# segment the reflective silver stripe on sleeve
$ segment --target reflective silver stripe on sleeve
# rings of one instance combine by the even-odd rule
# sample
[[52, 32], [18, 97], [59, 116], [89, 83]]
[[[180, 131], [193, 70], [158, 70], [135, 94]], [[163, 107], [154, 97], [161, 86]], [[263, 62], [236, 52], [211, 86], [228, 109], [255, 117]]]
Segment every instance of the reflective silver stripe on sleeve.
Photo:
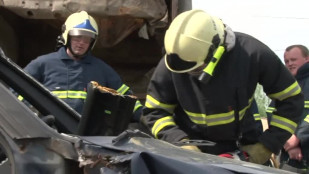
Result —
[[291, 133], [292, 135], [295, 132], [297, 125], [296, 123], [288, 119], [277, 115], [273, 115], [271, 121], [270, 125], [278, 127], [287, 131]]
[[147, 95], [146, 98], [145, 106], [148, 108], [157, 108], [162, 109], [172, 114], [173, 113], [176, 106], [177, 105], [172, 104], [168, 104], [162, 103], [152, 97], [153, 96]]

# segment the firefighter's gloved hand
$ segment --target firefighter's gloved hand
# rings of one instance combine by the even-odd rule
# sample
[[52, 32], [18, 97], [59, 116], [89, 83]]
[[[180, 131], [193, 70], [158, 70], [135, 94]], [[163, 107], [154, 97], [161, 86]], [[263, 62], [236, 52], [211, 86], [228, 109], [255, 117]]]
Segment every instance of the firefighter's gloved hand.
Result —
[[255, 163], [258, 164], [263, 164], [269, 160], [271, 156], [272, 152], [262, 144], [261, 143], [257, 143], [255, 144], [242, 146], [241, 149], [249, 154], [249, 162]]
[[192, 151], [201, 152], [201, 151], [197, 146], [189, 145], [185, 145], [180, 147], [183, 149], [192, 150]]
[[[190, 150], [198, 152], [202, 152], [201, 151], [198, 147], [194, 145], [191, 145], [187, 144], [189, 145], [185, 145], [179, 146], [183, 149]], [[187, 138], [183, 138], [185, 139], [180, 140], [180, 142], [186, 142], [190, 139]]]

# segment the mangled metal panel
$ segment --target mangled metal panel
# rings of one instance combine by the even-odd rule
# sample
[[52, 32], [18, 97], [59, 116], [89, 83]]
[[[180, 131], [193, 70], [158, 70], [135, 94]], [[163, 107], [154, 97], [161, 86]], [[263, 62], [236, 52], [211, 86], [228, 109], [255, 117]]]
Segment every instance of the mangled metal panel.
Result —
[[87, 0], [83, 1], [77, 0], [3, 0], [3, 4], [0, 5], [10, 9], [21, 16], [26, 18], [47, 19], [56, 19], [60, 17], [64, 17], [65, 18], [72, 13], [82, 10], [84, 10], [99, 17], [110, 16], [129, 16], [137, 18], [143, 18], [149, 20], [156, 20], [160, 19], [166, 14], [167, 8], [164, 0]]
[[[167, 26], [167, 7], [164, 0], [85, 0], [87, 1], [74, 0], [3, 0], [3, 4], [1, 3], [0, 5], [6, 8], [24, 18], [46, 20], [51, 19], [60, 20], [62, 23], [72, 13], [84, 10], [94, 17], [98, 23], [99, 29], [99, 43], [104, 47], [110, 47], [115, 45], [121, 41], [134, 31], [146, 25], [152, 29], [147, 29], [146, 34], [140, 34], [147, 38], [148, 31], [152, 31], [159, 27], [161, 28]], [[150, 35], [154, 33], [150, 32]]]

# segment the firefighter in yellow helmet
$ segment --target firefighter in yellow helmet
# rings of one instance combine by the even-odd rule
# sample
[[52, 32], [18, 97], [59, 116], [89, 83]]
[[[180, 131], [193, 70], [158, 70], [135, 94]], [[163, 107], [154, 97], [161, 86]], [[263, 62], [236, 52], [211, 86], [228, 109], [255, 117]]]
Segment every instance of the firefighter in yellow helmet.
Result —
[[[87, 84], [92, 81], [97, 81], [100, 85], [117, 90], [120, 94], [127, 95], [132, 94], [132, 92], [128, 86], [123, 83], [119, 75], [115, 72], [113, 68], [106, 64], [105, 62], [91, 54], [91, 50], [95, 45], [98, 35], [98, 26], [94, 18], [84, 11], [77, 12], [70, 15], [65, 22], [62, 28], [62, 33], [59, 40], [59, 49], [55, 52], [40, 56], [32, 61], [25, 67], [25, 71], [35, 78], [51, 91], [56, 96], [63, 100], [79, 113], [82, 114], [83, 107], [87, 94]], [[132, 122], [133, 121], [139, 121], [142, 107], [141, 103], [137, 101]]]
[[[239, 150], [249, 155], [248, 161], [260, 164], [264, 164], [270, 157], [271, 153], [278, 153], [288, 138], [293, 134], [299, 120], [304, 100], [299, 85], [287, 70], [275, 53], [264, 44], [251, 36], [243, 33], [235, 32], [219, 19], [201, 10], [191, 10], [179, 14], [172, 22], [166, 33], [164, 42], [166, 51], [166, 55], [159, 63], [153, 75], [148, 88], [145, 106], [143, 110], [142, 121], [149, 129], [154, 137], [171, 143], [180, 144], [189, 140], [208, 140], [214, 142], [215, 146], [199, 146], [199, 144], [182, 146], [184, 148], [218, 155]], [[262, 85], [265, 92], [270, 98], [278, 101], [278, 108], [270, 124], [270, 128], [261, 134], [255, 130], [255, 123], [250, 108], [253, 101], [255, 89], [258, 83]]]

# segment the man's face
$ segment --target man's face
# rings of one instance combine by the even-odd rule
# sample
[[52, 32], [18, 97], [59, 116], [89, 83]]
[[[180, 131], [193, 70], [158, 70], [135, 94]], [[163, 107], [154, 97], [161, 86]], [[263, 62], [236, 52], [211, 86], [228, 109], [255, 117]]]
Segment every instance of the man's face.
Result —
[[293, 76], [295, 76], [298, 70], [301, 66], [307, 62], [308, 62], [308, 57], [304, 57], [302, 54], [300, 49], [296, 47], [295, 47], [290, 50], [291, 51], [286, 51], [284, 54], [284, 59], [285, 65], [289, 71], [290, 71]]
[[71, 48], [74, 54], [77, 55], [84, 55], [87, 51], [89, 47], [92, 40], [91, 37], [87, 36], [71, 36]]

